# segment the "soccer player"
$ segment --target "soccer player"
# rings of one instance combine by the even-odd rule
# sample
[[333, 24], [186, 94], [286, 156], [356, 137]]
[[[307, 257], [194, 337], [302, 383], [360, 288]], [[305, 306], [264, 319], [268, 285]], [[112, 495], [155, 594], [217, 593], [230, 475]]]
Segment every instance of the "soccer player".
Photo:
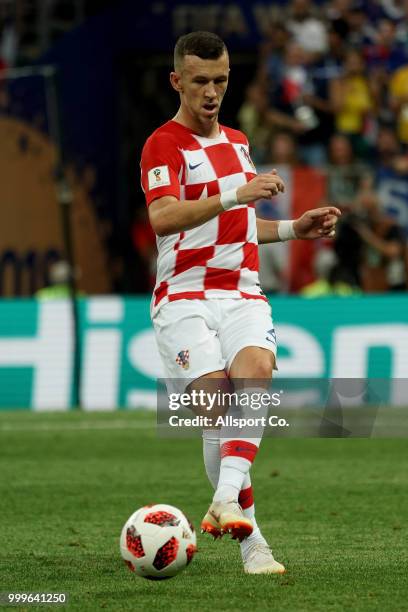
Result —
[[[189, 389], [211, 389], [229, 390], [232, 385], [237, 393], [253, 394], [268, 387], [275, 366], [276, 342], [270, 307], [260, 287], [258, 277], [258, 244], [298, 238], [305, 239], [333, 236], [339, 210], [330, 206], [310, 210], [294, 221], [269, 221], [256, 218], [254, 202], [262, 198], [270, 198], [285, 190], [284, 183], [275, 171], [258, 175], [250, 157], [248, 140], [243, 133], [220, 124], [218, 118], [229, 77], [229, 57], [225, 44], [217, 35], [207, 32], [193, 32], [178, 39], [174, 52], [174, 70], [170, 76], [171, 85], [180, 96], [180, 107], [174, 118], [157, 129], [147, 140], [142, 153], [141, 176], [152, 227], [157, 235], [158, 251], [157, 279], [151, 309], [158, 347], [169, 379], [181, 379]], [[275, 560], [256, 523], [249, 470], [257, 452], [262, 436], [262, 429], [237, 431], [229, 427], [212, 428], [203, 431], [204, 458], [207, 474], [215, 490], [214, 498], [202, 523], [202, 529], [217, 537], [227, 532], [240, 540], [244, 569], [247, 573], [283, 573], [286, 568]]]

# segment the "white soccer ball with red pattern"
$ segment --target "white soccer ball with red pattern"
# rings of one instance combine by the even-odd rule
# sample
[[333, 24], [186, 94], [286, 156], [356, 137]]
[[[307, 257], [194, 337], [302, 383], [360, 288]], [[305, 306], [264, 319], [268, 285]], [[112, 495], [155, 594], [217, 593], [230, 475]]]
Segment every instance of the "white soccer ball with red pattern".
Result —
[[196, 536], [194, 527], [181, 510], [173, 506], [165, 504], [157, 504], [155, 505], [142, 507], [132, 514], [123, 527], [120, 540], [120, 548], [122, 556], [129, 569], [137, 575], [148, 579], [157, 580], [173, 577], [185, 568], [191, 561], [197, 549], [196, 544]]

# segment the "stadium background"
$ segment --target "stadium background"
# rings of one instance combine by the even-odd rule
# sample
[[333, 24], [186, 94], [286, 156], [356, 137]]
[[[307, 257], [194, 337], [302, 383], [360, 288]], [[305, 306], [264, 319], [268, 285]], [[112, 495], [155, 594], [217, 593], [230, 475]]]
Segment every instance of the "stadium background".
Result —
[[[308, 2], [160, 2], [76, 0], [0, 0], [0, 529], [0, 592], [68, 592], [70, 610], [156, 610], [184, 612], [242, 609], [317, 612], [407, 610], [408, 465], [406, 415], [406, 391], [408, 360], [408, 301], [405, 271], [408, 202], [407, 137], [403, 129], [407, 96], [407, 18], [405, 2], [335, 0], [310, 3], [310, 9], [324, 25], [313, 24], [303, 44], [330, 42], [330, 50], [313, 62], [291, 45], [286, 31], [295, 8]], [[271, 295], [279, 344], [279, 376], [304, 384], [302, 398], [324, 377], [369, 377], [375, 395], [378, 379], [386, 382], [379, 425], [373, 433], [372, 423], [360, 439], [346, 439], [350, 432], [333, 421], [321, 429], [327, 439], [264, 439], [252, 474], [258, 522], [276, 557], [285, 564], [289, 572], [281, 577], [243, 575], [238, 543], [224, 539], [215, 543], [198, 534], [199, 553], [185, 572], [173, 580], [153, 582], [136, 579], [122, 564], [118, 549], [118, 536], [127, 517], [145, 503], [167, 502], [184, 510], [197, 527], [212, 495], [202, 464], [201, 440], [159, 437], [154, 412], [134, 408], [155, 408], [155, 378], [161, 373], [149, 319], [149, 297], [154, 275], [155, 248], [139, 184], [138, 161], [145, 137], [172, 114], [178, 102], [168, 83], [172, 47], [178, 35], [196, 28], [214, 30], [225, 38], [232, 56], [231, 82], [222, 111], [223, 123], [244, 127], [251, 139], [253, 156], [259, 168], [273, 164], [286, 176], [287, 196], [259, 204], [262, 216], [287, 218], [328, 198], [345, 210], [336, 243], [279, 244], [261, 249], [262, 283]], [[356, 132], [334, 140], [329, 157], [330, 134], [339, 130], [329, 105], [339, 103], [331, 82], [342, 88], [345, 45], [364, 52], [372, 105], [367, 106], [367, 85], [360, 75], [350, 105], [364, 110]], [[377, 203], [394, 221], [378, 223], [394, 244], [390, 247], [360, 229]], [[312, 130], [304, 128], [314, 123], [313, 103], [321, 123]], [[282, 58], [289, 44], [291, 56], [285, 70]]]
[[[287, 194], [258, 205], [262, 217], [289, 218], [327, 200], [343, 208], [343, 217], [336, 242], [300, 242], [262, 246], [260, 252], [262, 285], [271, 297], [280, 345], [280, 375], [292, 377], [405, 377], [408, 365], [408, 302], [407, 291], [408, 179], [407, 130], [408, 39], [405, 10], [398, 2], [264, 2], [204, 3], [154, 2], [144, 7], [132, 2], [49, 1], [1, 1], [0, 157], [0, 218], [0, 407], [7, 408], [64, 409], [80, 403], [87, 409], [154, 406], [155, 378], [162, 373], [148, 316], [149, 295], [154, 282], [155, 246], [139, 184], [138, 160], [146, 136], [174, 113], [178, 102], [168, 83], [172, 46], [179, 35], [196, 28], [218, 31], [230, 49], [232, 68], [229, 90], [224, 101], [221, 122], [244, 129], [252, 142], [252, 155], [259, 168], [276, 166], [287, 181]], [[352, 52], [360, 53], [360, 67], [353, 68]], [[366, 236], [361, 226], [377, 228]], [[54, 297], [78, 297], [68, 303]], [[369, 214], [377, 210], [375, 225]]]

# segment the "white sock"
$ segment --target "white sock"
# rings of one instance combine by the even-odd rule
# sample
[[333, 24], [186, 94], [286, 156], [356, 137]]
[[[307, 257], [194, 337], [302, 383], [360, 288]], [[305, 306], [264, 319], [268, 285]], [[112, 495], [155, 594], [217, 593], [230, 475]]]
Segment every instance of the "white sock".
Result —
[[254, 543], [261, 543], [267, 545], [266, 541], [262, 535], [255, 518], [255, 507], [253, 498], [253, 494], [250, 476], [248, 473], [245, 479], [242, 490], [238, 499], [239, 502], [243, 510], [244, 515], [251, 520], [253, 527], [252, 533], [240, 543], [241, 553], [244, 558], [248, 549], [251, 548]]
[[208, 479], [214, 490], [217, 488], [219, 477], [220, 464], [221, 460], [220, 453], [220, 429], [209, 429], [203, 431], [202, 435], [203, 439], [203, 455], [205, 468]]
[[[227, 424], [220, 429], [221, 464], [218, 485], [213, 500], [218, 501], [237, 500], [247, 474], [257, 453], [261, 440], [264, 428], [260, 425], [256, 427], [248, 425], [241, 427]], [[247, 388], [237, 393], [238, 399], [237, 404], [231, 406], [226, 416], [235, 417], [264, 417], [267, 413], [267, 407], [262, 406], [257, 412], [252, 409], [253, 403], [251, 397], [259, 399], [259, 393], [266, 393], [265, 389]], [[249, 402], [245, 402], [249, 397]]]

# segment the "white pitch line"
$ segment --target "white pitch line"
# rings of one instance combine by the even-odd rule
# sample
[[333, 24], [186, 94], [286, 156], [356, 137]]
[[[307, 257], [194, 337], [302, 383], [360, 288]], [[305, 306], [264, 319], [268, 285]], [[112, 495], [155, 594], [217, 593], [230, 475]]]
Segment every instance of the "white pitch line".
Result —
[[48, 431], [52, 432], [67, 431], [72, 431], [107, 430], [145, 429], [153, 429], [156, 423], [154, 422], [133, 421], [127, 422], [118, 420], [114, 421], [105, 421], [95, 422], [87, 421], [75, 423], [33, 423], [29, 425], [25, 424], [20, 425], [15, 423], [11, 424], [0, 424], [0, 432], [20, 432], [27, 431], [31, 432], [40, 431]]

